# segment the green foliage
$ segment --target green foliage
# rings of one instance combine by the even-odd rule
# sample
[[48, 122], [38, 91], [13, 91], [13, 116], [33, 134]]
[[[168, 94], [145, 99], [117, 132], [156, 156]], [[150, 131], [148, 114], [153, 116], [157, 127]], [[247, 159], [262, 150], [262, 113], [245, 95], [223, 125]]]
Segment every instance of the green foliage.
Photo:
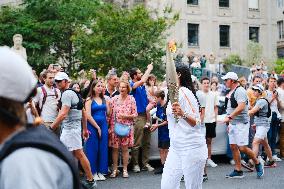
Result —
[[165, 37], [164, 32], [170, 25], [165, 18], [159, 18], [153, 19], [150, 14], [149, 11], [142, 6], [137, 6], [132, 9], [122, 9], [118, 7], [108, 5], [104, 5], [97, 13], [96, 21], [87, 28], [92, 32], [87, 33], [85, 29], [78, 30], [78, 32], [74, 39], [78, 52], [78, 54], [83, 63], [84, 68], [100, 68], [100, 72], [106, 74], [108, 70], [114, 67], [121, 71], [128, 70], [133, 67], [146, 68], [146, 65], [152, 62], [155, 66], [154, 71], [161, 76], [163, 67], [161, 57], [166, 54], [164, 50], [165, 42]]
[[247, 58], [245, 62], [247, 66], [252, 66], [254, 64], [259, 64], [262, 58], [263, 49], [262, 45], [261, 45], [258, 43], [251, 41], [250, 40], [247, 46]]
[[276, 73], [279, 74], [284, 74], [284, 58], [280, 59], [278, 59], [275, 64], [276, 64], [275, 69]]
[[165, 38], [165, 31], [178, 19], [178, 15], [173, 15], [170, 8], [166, 9], [165, 12], [171, 19], [167, 18], [160, 18], [156, 17], [144, 7], [138, 6], [133, 9], [123, 9], [110, 4], [104, 3], [100, 0], [23, 0], [23, 6], [13, 8], [1, 7], [0, 12], [0, 45], [13, 46], [12, 36], [17, 33], [22, 34], [24, 39], [23, 46], [27, 49], [28, 61], [38, 72], [47, 67], [48, 64], [55, 63], [59, 60], [66, 66], [69, 73], [74, 74], [77, 70], [79, 63], [81, 68], [89, 69], [95, 67], [101, 70], [101, 74], [106, 74], [108, 70], [114, 67], [121, 71], [136, 66], [144, 69], [148, 63], [154, 62], [155, 69], [161, 76], [163, 68], [161, 58], [164, 54]]
[[230, 55], [225, 59], [223, 60], [225, 71], [228, 72], [231, 68], [231, 67], [233, 64], [238, 65], [242, 65], [243, 61], [241, 59], [239, 55], [236, 54], [232, 54]]

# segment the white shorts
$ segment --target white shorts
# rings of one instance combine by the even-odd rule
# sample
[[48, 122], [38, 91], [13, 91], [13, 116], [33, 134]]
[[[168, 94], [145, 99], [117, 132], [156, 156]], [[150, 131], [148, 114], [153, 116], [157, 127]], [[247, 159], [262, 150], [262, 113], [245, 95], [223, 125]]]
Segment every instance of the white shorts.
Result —
[[260, 139], [264, 140], [267, 136], [267, 132], [269, 131], [269, 128], [262, 126], [256, 126], [256, 132], [254, 137]]
[[237, 144], [239, 146], [244, 146], [248, 145], [249, 139], [249, 132], [250, 124], [248, 123], [245, 124], [241, 123], [234, 124], [236, 125], [229, 124], [228, 128], [229, 142], [231, 144]]
[[81, 128], [77, 128], [75, 129], [63, 129], [60, 138], [61, 142], [66, 146], [69, 151], [72, 151], [84, 148], [82, 146]]

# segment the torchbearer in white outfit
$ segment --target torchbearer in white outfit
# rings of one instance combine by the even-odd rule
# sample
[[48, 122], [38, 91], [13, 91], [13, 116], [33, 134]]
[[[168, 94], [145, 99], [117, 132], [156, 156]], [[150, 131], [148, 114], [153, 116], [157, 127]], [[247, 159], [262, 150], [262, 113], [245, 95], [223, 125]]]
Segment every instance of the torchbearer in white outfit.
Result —
[[[180, 181], [183, 175], [184, 175], [186, 189], [202, 189], [203, 172], [207, 157], [208, 156], [206, 143], [204, 135], [202, 131], [200, 120], [199, 107], [198, 103], [192, 83], [190, 71], [189, 67], [183, 64], [176, 65], [178, 95], [169, 94], [170, 100], [167, 107], [168, 124], [170, 139], [171, 140], [170, 144], [169, 153], [166, 160], [161, 181], [161, 189], [176, 189], [180, 187]], [[178, 96], [178, 99], [172, 102], [171, 96]]]

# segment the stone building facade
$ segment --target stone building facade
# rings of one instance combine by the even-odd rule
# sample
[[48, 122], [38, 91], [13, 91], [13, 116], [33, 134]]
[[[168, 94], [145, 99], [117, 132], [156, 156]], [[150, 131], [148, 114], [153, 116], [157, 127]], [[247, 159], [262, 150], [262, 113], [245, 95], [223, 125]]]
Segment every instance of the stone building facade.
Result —
[[277, 26], [277, 53], [278, 57], [280, 57], [284, 58], [284, 0], [277, 0], [276, 16]]

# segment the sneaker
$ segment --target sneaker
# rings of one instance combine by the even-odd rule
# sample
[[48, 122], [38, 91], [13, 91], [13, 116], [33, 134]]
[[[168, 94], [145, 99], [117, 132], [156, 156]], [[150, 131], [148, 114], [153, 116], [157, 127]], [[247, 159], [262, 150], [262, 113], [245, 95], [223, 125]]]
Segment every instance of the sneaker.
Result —
[[147, 171], [151, 172], [155, 170], [150, 164], [146, 164], [142, 169], [142, 171]]
[[274, 155], [272, 156], [273, 160], [279, 162], [283, 160], [281, 159], [276, 155]]
[[226, 178], [243, 178], [244, 177], [243, 172], [244, 171], [239, 171], [235, 170], [228, 175], [226, 175]]
[[104, 175], [100, 173], [97, 174], [99, 178], [99, 181], [105, 181], [106, 179]]
[[209, 166], [214, 167], [212, 168], [219, 166], [215, 163], [214, 163], [212, 159], [207, 159], [207, 166]]
[[134, 165], [133, 170], [134, 173], [139, 173], [140, 172], [140, 168], [139, 165]]
[[263, 177], [264, 173], [263, 164], [261, 163], [257, 164], [255, 166], [257, 174], [257, 178], [259, 178]]
[[99, 181], [100, 179], [100, 178], [97, 173], [95, 173], [93, 178], [95, 181]]
[[253, 166], [248, 163], [247, 163], [243, 160], [241, 160], [241, 163], [242, 167], [246, 168], [248, 171], [253, 172], [254, 170], [254, 166]]
[[206, 173], [204, 176], [203, 174], [203, 182], [204, 182], [208, 181], [208, 177]]
[[162, 174], [163, 172], [163, 167], [164, 166], [160, 167], [157, 169], [155, 169], [154, 174]]
[[95, 180], [90, 181], [86, 180], [83, 182], [82, 183], [86, 189], [97, 189], [97, 184]]
[[265, 160], [261, 157], [263, 156], [258, 156], [258, 160], [263, 164], [265, 163]]
[[274, 162], [276, 161], [271, 160], [273, 161], [268, 160], [270, 161], [267, 161], [264, 165], [265, 168], [274, 168], [278, 165]]
[[231, 158], [230, 163], [231, 165], [235, 165], [235, 161], [232, 159]]
[[184, 176], [182, 176], [181, 181], [182, 182], [184, 182]]

